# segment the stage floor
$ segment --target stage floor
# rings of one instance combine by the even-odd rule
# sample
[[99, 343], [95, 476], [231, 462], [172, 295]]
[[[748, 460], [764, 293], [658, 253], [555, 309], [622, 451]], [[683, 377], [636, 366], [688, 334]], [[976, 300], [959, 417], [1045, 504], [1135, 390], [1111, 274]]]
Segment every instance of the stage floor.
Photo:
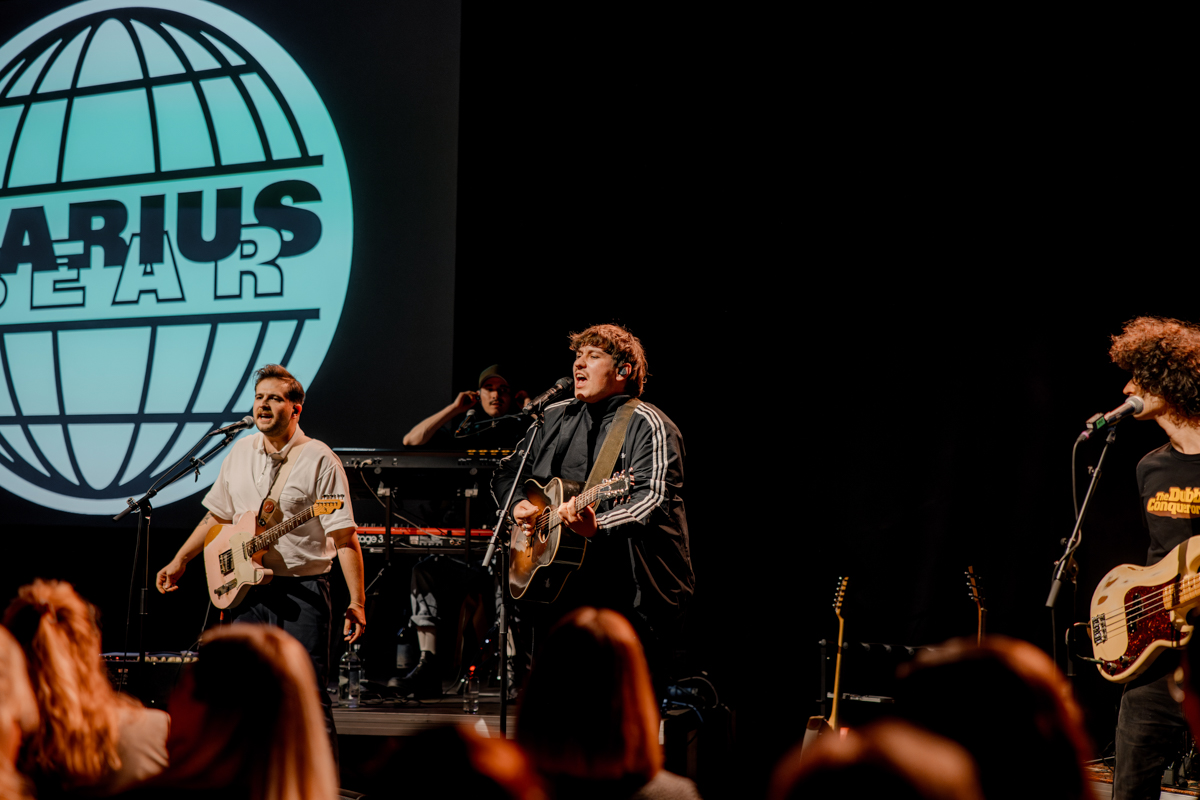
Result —
[[[481, 691], [478, 715], [463, 711], [461, 695], [448, 694], [439, 699], [425, 700], [398, 700], [368, 701], [354, 709], [338, 706], [333, 709], [335, 723], [339, 736], [409, 736], [434, 728], [449, 725], [466, 725], [489, 737], [499, 738], [501, 734], [499, 689], [485, 689]], [[506, 738], [513, 738], [515, 730], [516, 705], [510, 702], [507, 709]]]
[[[1089, 766], [1090, 778], [1097, 800], [1112, 800], [1112, 771], [1110, 767], [1102, 765]], [[1189, 781], [1187, 788], [1162, 786], [1159, 800], [1177, 800], [1200, 797], [1200, 785], [1193, 781]]]

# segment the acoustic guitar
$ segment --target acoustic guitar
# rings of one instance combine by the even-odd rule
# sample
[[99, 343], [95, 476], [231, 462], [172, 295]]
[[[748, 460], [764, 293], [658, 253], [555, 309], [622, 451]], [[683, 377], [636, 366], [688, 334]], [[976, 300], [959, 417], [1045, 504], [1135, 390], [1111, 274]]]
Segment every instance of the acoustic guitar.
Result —
[[581, 566], [586, 550], [587, 540], [570, 530], [557, 513], [558, 506], [573, 496], [576, 512], [605, 499], [618, 499], [629, 495], [631, 480], [622, 472], [584, 492], [580, 492], [582, 486], [576, 482], [553, 478], [544, 485], [532, 479], [524, 483], [526, 497], [539, 511], [529, 533], [514, 524], [510, 529], [509, 590], [513, 598], [548, 603], [556, 600], [567, 580]]

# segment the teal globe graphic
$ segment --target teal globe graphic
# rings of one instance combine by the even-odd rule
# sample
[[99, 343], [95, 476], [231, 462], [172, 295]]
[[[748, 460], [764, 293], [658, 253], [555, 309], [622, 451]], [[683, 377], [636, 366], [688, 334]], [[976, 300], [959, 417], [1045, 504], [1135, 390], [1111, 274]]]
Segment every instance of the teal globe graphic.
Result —
[[[281, 363], [308, 384], [324, 359], [342, 308], [351, 269], [352, 215], [348, 177], [335, 129], [316, 92], [297, 64], [267, 34], [232, 12], [199, 0], [122, 7], [96, 0], [51, 15], [0, 48], [0, 487], [44, 505], [78, 513], [115, 514], [124, 498], [144, 491], [212, 428], [237, 420], [252, 408], [252, 372], [264, 363]], [[158, 496], [159, 506], [204, 489], [215, 479], [220, 458], [205, 466], [200, 482], [182, 481]]]

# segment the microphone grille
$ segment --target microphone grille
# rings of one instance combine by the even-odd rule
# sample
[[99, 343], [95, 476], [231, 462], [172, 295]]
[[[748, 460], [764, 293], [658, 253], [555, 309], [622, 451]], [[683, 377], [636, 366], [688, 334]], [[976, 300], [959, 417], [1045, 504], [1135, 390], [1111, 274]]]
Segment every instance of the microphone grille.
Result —
[[1144, 402], [1140, 397], [1134, 396], [1130, 396], [1127, 401], [1135, 414], [1140, 413], [1144, 410]]

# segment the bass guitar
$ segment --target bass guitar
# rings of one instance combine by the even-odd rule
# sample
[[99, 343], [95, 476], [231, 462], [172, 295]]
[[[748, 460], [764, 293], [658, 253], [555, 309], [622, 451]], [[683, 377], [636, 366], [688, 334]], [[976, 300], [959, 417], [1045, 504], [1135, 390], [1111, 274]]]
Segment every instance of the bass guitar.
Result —
[[1145, 671], [1162, 650], [1186, 647], [1194, 628], [1187, 623], [1187, 611], [1200, 605], [1200, 535], [1180, 544], [1158, 563], [1149, 567], [1122, 565], [1111, 570], [1100, 583], [1092, 598], [1088, 625], [1098, 669], [1103, 677], [1112, 682], [1125, 683]]
[[568, 578], [582, 564], [588, 540], [570, 530], [557, 513], [558, 506], [573, 496], [576, 512], [601, 500], [623, 498], [629, 494], [631, 481], [625, 473], [621, 472], [581, 494], [582, 485], [554, 477], [544, 485], [530, 478], [524, 485], [526, 497], [539, 511], [529, 532], [515, 525], [510, 529], [509, 591], [513, 598], [549, 603], [557, 599]]
[[272, 570], [262, 566], [262, 560], [267, 551], [283, 536], [316, 517], [330, 514], [343, 507], [344, 502], [341, 498], [326, 496], [316, 502], [306, 510], [270, 528], [259, 525], [257, 512], [251, 511], [243, 514], [231, 525], [215, 525], [206, 533], [203, 556], [210, 600], [219, 610], [234, 607], [244, 600], [251, 587], [269, 582], [273, 576]]

